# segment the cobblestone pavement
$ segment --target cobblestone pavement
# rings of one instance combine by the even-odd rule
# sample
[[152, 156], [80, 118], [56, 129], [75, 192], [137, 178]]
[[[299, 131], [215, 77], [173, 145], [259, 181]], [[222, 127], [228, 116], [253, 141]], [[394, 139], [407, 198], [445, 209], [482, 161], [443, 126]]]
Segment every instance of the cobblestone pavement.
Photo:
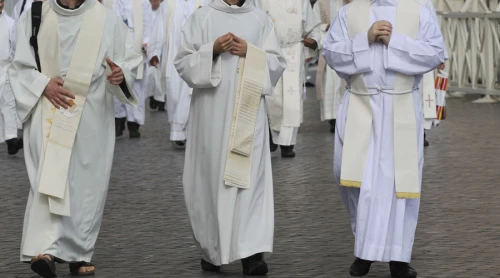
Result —
[[[425, 152], [426, 160], [420, 221], [417, 232], [412, 264], [419, 272], [419, 277], [453, 277], [474, 278], [500, 277], [500, 255], [498, 251], [500, 244], [500, 195], [499, 191], [500, 163], [500, 105], [471, 105], [470, 98], [462, 99], [449, 99], [449, 120], [428, 134], [431, 145]], [[222, 274], [210, 275], [200, 272], [198, 254], [191, 237], [184, 204], [181, 181], [183, 165], [183, 151], [175, 150], [168, 140], [166, 113], [148, 112], [149, 118], [140, 140], [133, 141], [123, 137], [117, 140], [115, 160], [104, 219], [94, 258], [97, 268], [96, 278], [163, 277], [241, 277], [239, 264], [226, 266]], [[349, 277], [348, 269], [353, 259], [353, 237], [349, 227], [348, 216], [339, 196], [332, 174], [333, 137], [328, 130], [328, 124], [319, 122], [319, 108], [315, 100], [307, 100], [305, 107], [305, 122], [300, 132], [297, 150], [298, 158], [283, 160], [278, 153], [273, 154], [276, 211], [275, 254], [270, 260], [270, 277]], [[28, 190], [28, 181], [22, 155], [7, 157], [4, 144], [0, 146], [0, 277], [34, 277], [27, 264], [18, 263], [23, 218]], [[389, 278], [388, 264], [379, 263], [374, 265], [369, 277]], [[59, 277], [68, 277], [68, 266], [59, 266]]]

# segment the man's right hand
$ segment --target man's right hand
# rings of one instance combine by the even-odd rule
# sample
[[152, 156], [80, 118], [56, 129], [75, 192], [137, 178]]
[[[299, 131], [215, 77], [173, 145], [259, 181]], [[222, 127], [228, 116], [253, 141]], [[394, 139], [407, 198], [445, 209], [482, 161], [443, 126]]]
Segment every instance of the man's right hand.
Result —
[[58, 110], [61, 106], [66, 109], [72, 106], [72, 105], [69, 99], [75, 99], [75, 95], [62, 87], [64, 84], [64, 80], [60, 77], [51, 78], [49, 84], [44, 88], [43, 94]]
[[150, 61], [150, 65], [156, 68], [157, 68], [157, 67], [159, 63], [159, 58], [156, 56], [154, 56]]
[[222, 36], [216, 39], [216, 41], [214, 43], [213, 50], [214, 54], [220, 54], [225, 53], [232, 50], [233, 45], [233, 39], [232, 35], [228, 33], [228, 34]]
[[392, 25], [390, 22], [382, 20], [383, 21], [378, 21], [374, 23], [371, 27], [368, 32], [368, 40], [370, 44], [375, 42], [379, 36], [390, 36], [392, 33]]

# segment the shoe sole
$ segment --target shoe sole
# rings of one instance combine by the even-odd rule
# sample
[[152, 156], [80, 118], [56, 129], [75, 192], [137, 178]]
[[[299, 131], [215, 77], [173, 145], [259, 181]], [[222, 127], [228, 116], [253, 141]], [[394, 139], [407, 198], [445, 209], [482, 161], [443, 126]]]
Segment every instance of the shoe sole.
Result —
[[255, 276], [264, 275], [268, 273], [268, 267], [266, 263], [262, 263], [254, 267], [250, 270], [246, 272], [243, 273], [246, 275]]
[[31, 269], [40, 276], [44, 278], [52, 278], [57, 277], [57, 276], [53, 270], [51, 268], [47, 261], [43, 259], [39, 259], [31, 264]]

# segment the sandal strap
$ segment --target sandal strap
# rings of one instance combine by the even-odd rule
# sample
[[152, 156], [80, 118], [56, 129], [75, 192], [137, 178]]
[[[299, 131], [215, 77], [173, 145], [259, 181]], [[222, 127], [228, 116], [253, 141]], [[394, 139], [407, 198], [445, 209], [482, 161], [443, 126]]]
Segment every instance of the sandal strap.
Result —
[[91, 263], [82, 261], [81, 262], [77, 262], [69, 263], [70, 272], [74, 274], [77, 273], [79, 273], [80, 268], [85, 267], [95, 267], [95, 265]]

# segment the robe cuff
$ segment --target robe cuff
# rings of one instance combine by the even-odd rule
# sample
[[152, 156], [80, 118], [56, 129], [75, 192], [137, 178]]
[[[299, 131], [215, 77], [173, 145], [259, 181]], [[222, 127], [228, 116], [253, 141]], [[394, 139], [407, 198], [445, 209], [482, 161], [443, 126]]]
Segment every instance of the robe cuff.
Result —
[[[30, 86], [28, 91], [32, 93], [27, 93], [21, 96], [21, 98], [17, 101], [18, 109], [18, 113], [20, 117], [21, 122], [26, 122], [29, 118], [34, 108], [38, 102], [43, 93], [43, 92], [48, 85], [51, 79], [37, 71], [38, 76]], [[27, 113], [22, 113], [23, 110]]]
[[358, 74], [359, 73], [371, 72], [373, 70], [372, 66], [374, 61], [373, 62], [374, 56], [372, 51], [371, 51], [367, 32], [364, 32], [357, 34], [352, 42], [352, 46], [354, 61]]
[[[121, 84], [117, 85], [113, 85], [106, 79], [106, 92], [110, 93], [118, 98], [118, 100], [126, 104], [129, 104], [135, 107], [139, 106], [137, 98], [130, 85], [134, 83], [134, 77], [132, 72], [127, 70], [121, 65], [115, 62], [116, 65], [121, 68], [124, 74], [124, 79]], [[111, 73], [110, 69], [108, 67], [104, 75]], [[141, 66], [143, 66], [141, 62]]]
[[201, 61], [200, 60], [201, 66], [201, 71], [200, 75], [201, 83], [210, 84], [212, 88], [218, 86], [221, 80], [222, 60], [221, 55], [215, 56], [213, 50], [213, 43], [208, 43], [210, 44], [205, 44], [201, 46], [199, 50]]

